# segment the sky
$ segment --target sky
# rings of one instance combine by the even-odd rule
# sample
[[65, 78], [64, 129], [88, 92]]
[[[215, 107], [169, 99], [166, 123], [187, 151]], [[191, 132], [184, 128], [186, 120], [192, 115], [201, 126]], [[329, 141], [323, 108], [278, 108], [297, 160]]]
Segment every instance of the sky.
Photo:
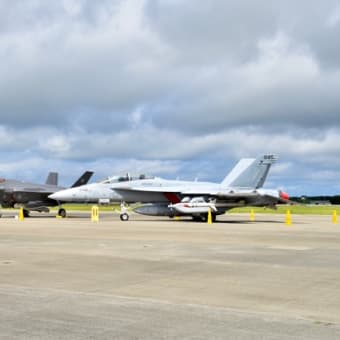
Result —
[[100, 0], [0, 0], [0, 177], [43, 183], [49, 171], [58, 171], [61, 185], [70, 185], [85, 170], [95, 170], [94, 180], [121, 173], [145, 173], [163, 177], [220, 182], [240, 158], [274, 154], [279, 158], [271, 170], [265, 187], [282, 189], [293, 195], [340, 195], [340, 3], [336, 0], [269, 1], [265, 0]]

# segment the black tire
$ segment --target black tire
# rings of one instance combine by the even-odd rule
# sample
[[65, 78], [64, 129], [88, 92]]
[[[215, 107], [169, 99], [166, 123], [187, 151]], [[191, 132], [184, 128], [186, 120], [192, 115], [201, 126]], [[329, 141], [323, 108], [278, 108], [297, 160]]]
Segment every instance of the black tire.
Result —
[[62, 208], [61, 207], [58, 211], [58, 216], [62, 217], [63, 218], [67, 217], [66, 216], [66, 210]]
[[29, 211], [25, 209], [23, 209], [23, 215], [25, 218], [29, 217]]
[[124, 214], [120, 214], [120, 217], [121, 221], [128, 221], [129, 219], [129, 215], [126, 213], [122, 213]]
[[199, 217], [201, 217], [201, 221], [203, 222], [207, 222], [208, 220], [208, 214], [203, 214]]
[[193, 221], [196, 222], [202, 222], [202, 220], [201, 216], [193, 215], [192, 218]]

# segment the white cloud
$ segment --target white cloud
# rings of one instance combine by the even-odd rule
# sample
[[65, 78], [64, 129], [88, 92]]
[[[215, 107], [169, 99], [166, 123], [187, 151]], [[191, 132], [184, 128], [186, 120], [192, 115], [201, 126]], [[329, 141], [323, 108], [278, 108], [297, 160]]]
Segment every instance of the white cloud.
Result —
[[261, 91], [268, 89], [272, 89], [279, 86], [296, 86], [297, 84], [308, 85], [309, 82], [318, 81], [320, 75], [319, 68], [316, 62], [313, 58], [308, 49], [301, 46], [296, 46], [286, 34], [279, 32], [271, 39], [266, 38], [259, 41], [258, 44], [259, 55], [258, 59], [247, 64], [240, 69], [241, 77], [246, 80], [247, 84], [251, 84]]
[[67, 169], [67, 180], [71, 182], [73, 173], [91, 165], [102, 175], [131, 167], [158, 173], [220, 180], [236, 159], [271, 152], [280, 156], [269, 183], [276, 185], [283, 182], [297, 191], [312, 190], [303, 180], [315, 175], [314, 191], [321, 187], [327, 174], [336, 180], [340, 151], [337, 141], [340, 130], [340, 67], [338, 55], [338, 4], [332, 0], [327, 3], [301, 1], [297, 3], [289, 0], [283, 3], [222, 1], [197, 2], [120, 0], [95, 2], [83, 0], [61, 1], [0, 1], [0, 151], [4, 171], [19, 175], [21, 166], [36, 168], [29, 174], [40, 179], [51, 168]]
[[129, 120], [131, 124], [132, 128], [135, 128], [142, 122], [143, 118], [143, 109], [144, 108], [138, 107], [130, 114], [129, 119]]
[[76, 16], [81, 13], [82, 3], [84, 1], [78, 0], [64, 0], [62, 1], [63, 7], [64, 9], [67, 14], [71, 16]]
[[70, 144], [66, 137], [58, 135], [55, 135], [40, 141], [40, 149], [48, 153], [54, 154], [56, 156], [62, 157], [65, 153], [69, 153], [71, 150]]
[[332, 28], [338, 25], [340, 21], [340, 6], [337, 6], [334, 10], [333, 8], [330, 14], [326, 23], [326, 25]]

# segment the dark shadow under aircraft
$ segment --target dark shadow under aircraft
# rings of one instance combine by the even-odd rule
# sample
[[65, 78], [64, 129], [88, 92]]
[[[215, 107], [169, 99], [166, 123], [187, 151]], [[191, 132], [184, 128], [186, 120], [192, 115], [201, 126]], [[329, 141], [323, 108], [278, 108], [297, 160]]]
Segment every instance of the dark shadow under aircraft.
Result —
[[[23, 207], [24, 216], [28, 217], [30, 211], [49, 212], [49, 207], [59, 206], [56, 200], [47, 197], [50, 195], [65, 188], [58, 185], [58, 173], [54, 172], [50, 172], [46, 180], [45, 184], [38, 184], [25, 182], [17, 180], [0, 178], [0, 203], [3, 208]], [[71, 187], [76, 187], [87, 183], [94, 173], [90, 171], [85, 171]], [[62, 217], [66, 217], [66, 210], [61, 207], [58, 211], [58, 215]]]

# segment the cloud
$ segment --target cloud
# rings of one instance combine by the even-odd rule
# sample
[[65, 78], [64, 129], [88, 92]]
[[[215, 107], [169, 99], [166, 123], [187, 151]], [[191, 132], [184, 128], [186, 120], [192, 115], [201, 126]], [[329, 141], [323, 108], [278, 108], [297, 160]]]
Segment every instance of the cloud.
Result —
[[[142, 170], [154, 170], [160, 174], [220, 181], [239, 157], [251, 157], [270, 152], [278, 154], [280, 159], [269, 180], [275, 186], [286, 184], [297, 193], [334, 191], [327, 178], [337, 179], [340, 152], [337, 141], [340, 130], [340, 66], [338, 58], [340, 25], [338, 2], [332, 0], [325, 3], [310, 1], [271, 3], [267, 1], [206, 1], [199, 4], [195, 1], [122, 0], [93, 2], [89, 0], [55, 1], [31, 0], [2, 0], [0, 4], [0, 151], [3, 172], [10, 172], [13, 176], [40, 179], [52, 168], [66, 170], [65, 182], [71, 181], [72, 173], [92, 166], [101, 177], [130, 167]], [[20, 171], [20, 167], [36, 169]]]
[[[142, 101], [157, 94], [158, 77], [149, 73], [157, 71], [157, 65], [166, 51], [155, 35], [142, 25], [141, 21], [143, 1], [124, 1], [111, 6], [109, 1], [94, 8], [95, 18], [90, 21], [85, 14], [80, 15], [80, 2], [74, 2], [70, 5], [49, 8], [52, 14], [42, 5], [48, 15], [43, 10], [42, 17], [51, 19], [48, 25], [42, 18], [30, 27], [23, 25], [20, 30], [9, 27], [2, 34], [1, 46], [3, 63], [0, 87], [5, 90], [0, 93], [0, 109], [2, 113], [3, 122], [10, 125], [26, 124], [36, 124], [47, 125], [68, 123], [70, 112], [75, 111], [86, 123], [89, 112], [99, 112], [103, 120], [108, 113], [113, 113], [120, 121], [124, 120], [126, 111], [132, 110]], [[29, 14], [18, 13], [24, 21], [29, 21], [39, 15], [42, 9], [29, 1], [25, 8]], [[89, 4], [83, 1], [83, 13]], [[74, 13], [76, 7], [78, 15]]]

